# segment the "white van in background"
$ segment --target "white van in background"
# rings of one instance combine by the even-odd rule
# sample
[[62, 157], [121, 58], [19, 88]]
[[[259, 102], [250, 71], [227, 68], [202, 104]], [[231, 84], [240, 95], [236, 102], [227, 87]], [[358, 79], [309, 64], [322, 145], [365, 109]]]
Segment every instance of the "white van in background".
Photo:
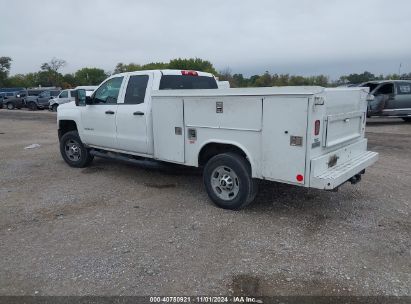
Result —
[[229, 81], [217, 81], [218, 88], [221, 89], [228, 89], [230, 88], [230, 84]]
[[49, 105], [49, 109], [55, 112], [56, 112], [59, 105], [70, 102], [75, 100], [75, 97], [73, 92], [79, 89], [85, 90], [87, 96], [91, 96], [94, 91], [98, 86], [78, 86], [75, 88], [61, 91], [59, 95], [55, 98], [51, 99]]

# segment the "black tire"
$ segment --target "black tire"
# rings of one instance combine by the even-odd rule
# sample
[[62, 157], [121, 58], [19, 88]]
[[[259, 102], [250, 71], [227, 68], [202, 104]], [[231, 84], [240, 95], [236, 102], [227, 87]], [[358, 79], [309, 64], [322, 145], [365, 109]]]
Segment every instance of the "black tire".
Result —
[[52, 107], [52, 111], [55, 112], [57, 112], [58, 104], [54, 104]]
[[[61, 137], [60, 142], [60, 151], [63, 158], [69, 166], [78, 168], [82, 168], [88, 166], [92, 161], [94, 157], [90, 154], [88, 149], [82, 143], [77, 131], [71, 131], [66, 133]], [[74, 156], [73, 151], [78, 151], [75, 157], [70, 157]], [[74, 149], [75, 145], [78, 150]], [[70, 151], [73, 154], [70, 156]], [[71, 146], [71, 148], [68, 147]], [[78, 155], [78, 160], [77, 158]]]
[[33, 111], [37, 110], [37, 106], [35, 102], [29, 102], [28, 107], [31, 111]]
[[9, 110], [13, 110], [15, 107], [13, 103], [11, 102], [10, 102], [6, 104], [6, 108]]
[[[208, 161], [204, 169], [203, 178], [206, 190], [211, 200], [218, 206], [225, 209], [236, 210], [243, 208], [253, 201], [257, 193], [257, 181], [251, 177], [251, 167], [248, 161], [243, 156], [230, 152], [228, 153], [220, 154], [213, 157]], [[225, 190], [224, 187], [227, 183], [221, 186], [222, 181], [226, 175], [220, 176], [219, 170], [225, 170], [230, 177], [234, 188], [238, 187], [236, 194], [234, 189]], [[219, 178], [220, 183], [217, 187], [215, 184]], [[222, 198], [222, 196], [226, 196], [226, 198]]]
[[410, 123], [411, 121], [411, 117], [405, 117], [407, 118], [402, 118], [405, 122]]

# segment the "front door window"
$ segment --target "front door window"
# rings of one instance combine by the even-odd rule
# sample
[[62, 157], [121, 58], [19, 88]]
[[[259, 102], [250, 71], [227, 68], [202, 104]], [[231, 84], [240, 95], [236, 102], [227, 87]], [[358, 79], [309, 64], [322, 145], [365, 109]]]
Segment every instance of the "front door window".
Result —
[[93, 99], [94, 103], [97, 104], [116, 104], [123, 79], [123, 77], [115, 77], [117, 78], [112, 78], [108, 80], [98, 88], [94, 94]]

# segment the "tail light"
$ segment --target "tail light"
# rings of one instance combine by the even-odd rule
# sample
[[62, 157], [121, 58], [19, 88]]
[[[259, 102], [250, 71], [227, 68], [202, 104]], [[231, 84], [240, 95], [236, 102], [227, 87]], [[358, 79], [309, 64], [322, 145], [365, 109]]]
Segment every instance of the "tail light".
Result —
[[314, 135], [317, 136], [319, 135], [320, 129], [320, 120], [316, 120], [315, 122]]
[[181, 73], [182, 75], [187, 76], [198, 76], [198, 72], [190, 70], [182, 70]]

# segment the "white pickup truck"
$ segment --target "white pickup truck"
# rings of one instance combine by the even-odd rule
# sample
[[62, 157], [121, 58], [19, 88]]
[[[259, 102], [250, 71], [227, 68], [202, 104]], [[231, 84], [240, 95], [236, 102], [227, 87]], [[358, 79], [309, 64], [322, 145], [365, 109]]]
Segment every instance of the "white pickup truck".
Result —
[[325, 89], [321, 87], [294, 87], [219, 89], [213, 75], [195, 71], [158, 70], [133, 72], [113, 75], [101, 84], [89, 98], [83, 90], [77, 90], [76, 101], [58, 107], [58, 125], [61, 155], [71, 167], [86, 167], [95, 156], [115, 158], [134, 162], [145, 158], [202, 168], [205, 187], [211, 200], [222, 208], [238, 209], [253, 201], [257, 192], [257, 180], [261, 179], [320, 189], [334, 189], [348, 181], [355, 183], [359, 181], [366, 168], [377, 160], [378, 153], [367, 151], [367, 141], [364, 137], [365, 130], [368, 90], [363, 88], [349, 88]]

